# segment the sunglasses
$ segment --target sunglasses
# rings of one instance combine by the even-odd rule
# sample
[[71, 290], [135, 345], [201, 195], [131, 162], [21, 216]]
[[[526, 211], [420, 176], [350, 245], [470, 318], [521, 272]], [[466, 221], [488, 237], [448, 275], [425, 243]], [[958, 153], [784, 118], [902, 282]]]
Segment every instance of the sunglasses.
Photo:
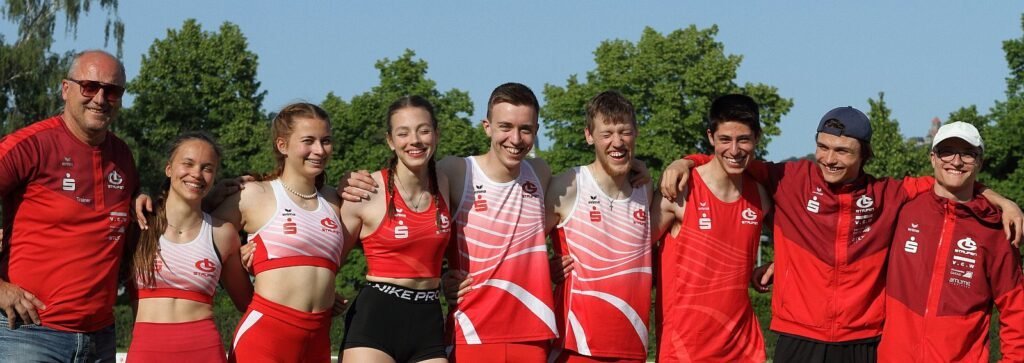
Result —
[[125, 92], [125, 88], [121, 86], [96, 81], [86, 80], [78, 80], [67, 78], [68, 81], [75, 83], [80, 86], [80, 90], [83, 97], [92, 98], [102, 89], [104, 92], [105, 99], [109, 102], [116, 102], [120, 100]]

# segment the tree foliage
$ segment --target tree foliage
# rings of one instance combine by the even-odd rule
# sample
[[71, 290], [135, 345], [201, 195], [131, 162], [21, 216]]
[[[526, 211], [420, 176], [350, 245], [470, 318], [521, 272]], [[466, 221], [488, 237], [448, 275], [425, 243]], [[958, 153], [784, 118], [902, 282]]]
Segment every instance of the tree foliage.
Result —
[[[455, 88], [442, 93], [436, 89], [436, 83], [426, 77], [428, 66], [426, 61], [416, 58], [413, 50], [406, 50], [403, 55], [393, 60], [385, 58], [374, 64], [379, 73], [379, 85], [347, 101], [330, 92], [321, 105], [332, 117], [335, 155], [328, 168], [328, 181], [336, 181], [344, 172], [361, 169], [372, 170], [381, 169], [392, 154], [385, 140], [387, 107], [401, 96], [418, 95], [425, 97], [434, 105], [441, 136], [439, 148], [435, 155], [437, 160], [446, 155], [466, 156], [484, 152], [488, 145], [484, 133], [470, 122], [473, 110], [473, 104], [467, 92]], [[366, 272], [366, 264], [361, 250], [357, 249], [347, 257], [347, 261], [339, 273], [339, 285], [344, 288], [362, 280]]]
[[[58, 113], [62, 105], [59, 91], [60, 81], [65, 75], [73, 54], [69, 52], [60, 54], [50, 52], [59, 15], [63, 14], [66, 32], [77, 36], [77, 26], [80, 16], [89, 12], [95, 2], [91, 0], [7, 0], [0, 7], [3, 17], [16, 25], [18, 33], [13, 39], [0, 34], [0, 116], [0, 132], [5, 134]], [[117, 15], [117, 0], [98, 0], [98, 5], [107, 12], [106, 39], [113, 37], [117, 45], [117, 51], [120, 56], [124, 33], [124, 25]]]
[[183, 131], [204, 130], [216, 136], [226, 155], [222, 161], [222, 176], [236, 176], [251, 170], [269, 171], [273, 164], [270, 156], [269, 125], [261, 109], [266, 92], [259, 90], [260, 84], [256, 79], [257, 55], [248, 50], [247, 40], [235, 24], [225, 23], [215, 32], [204, 31], [196, 21], [190, 19], [178, 30], [168, 30], [166, 38], [155, 40], [143, 57], [139, 75], [128, 83], [128, 91], [136, 96], [133, 106], [124, 111], [122, 118], [115, 126], [118, 133], [134, 146], [143, 184], [153, 191], [164, 178], [162, 166], [167, 157], [163, 146]]
[[589, 98], [604, 90], [617, 89], [634, 103], [639, 129], [636, 154], [657, 175], [664, 166], [686, 153], [710, 151], [705, 131], [706, 114], [713, 98], [730, 93], [742, 93], [750, 96], [760, 103], [764, 134], [758, 147], [758, 155], [765, 156], [765, 147], [773, 135], [779, 135], [778, 121], [790, 109], [793, 101], [779, 96], [776, 88], [768, 85], [747, 83], [741, 86], [735, 83], [737, 70], [742, 60], [742, 56], [725, 54], [723, 44], [715, 40], [717, 26], [705, 29], [692, 26], [663, 35], [649, 27], [644, 30], [639, 41], [611, 40], [602, 42], [595, 51], [596, 68], [586, 74], [585, 83], [575, 75], [569, 75], [565, 86], [547, 84], [544, 88], [546, 103], [540, 112], [553, 146], [542, 154], [555, 171], [592, 161], [593, 155], [582, 134], [585, 123], [584, 107]]
[[901, 178], [909, 175], [930, 174], [930, 164], [928, 160], [928, 147], [921, 143], [905, 139], [899, 129], [899, 122], [891, 117], [892, 112], [884, 100], [884, 93], [880, 92], [877, 100], [868, 98], [868, 102], [870, 106], [869, 116], [872, 128], [872, 147], [875, 157], [865, 165], [865, 171], [876, 177], [892, 177]]

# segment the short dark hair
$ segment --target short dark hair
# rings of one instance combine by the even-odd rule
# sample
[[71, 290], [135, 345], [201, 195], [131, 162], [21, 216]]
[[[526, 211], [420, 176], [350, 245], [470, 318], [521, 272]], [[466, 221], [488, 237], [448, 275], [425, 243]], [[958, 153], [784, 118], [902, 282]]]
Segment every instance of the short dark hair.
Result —
[[507, 103], [518, 106], [529, 106], [533, 108], [535, 112], [535, 122], [536, 116], [539, 112], [539, 103], [533, 91], [528, 87], [522, 84], [513, 82], [509, 82], [496, 87], [492, 92], [489, 98], [487, 106], [487, 118], [490, 119], [492, 109], [496, 104], [503, 103]]
[[605, 116], [605, 122], [615, 123], [627, 123], [636, 128], [635, 110], [633, 104], [623, 95], [619, 92], [614, 90], [607, 90], [593, 97], [586, 105], [586, 126], [587, 130], [594, 131], [594, 121], [599, 114]]
[[744, 124], [751, 129], [755, 137], [760, 138], [762, 131], [760, 123], [759, 110], [758, 104], [749, 96], [738, 94], [729, 94], [718, 97], [713, 101], [708, 114], [708, 120], [707, 127], [712, 133], [716, 132], [719, 125], [725, 122], [736, 122]]

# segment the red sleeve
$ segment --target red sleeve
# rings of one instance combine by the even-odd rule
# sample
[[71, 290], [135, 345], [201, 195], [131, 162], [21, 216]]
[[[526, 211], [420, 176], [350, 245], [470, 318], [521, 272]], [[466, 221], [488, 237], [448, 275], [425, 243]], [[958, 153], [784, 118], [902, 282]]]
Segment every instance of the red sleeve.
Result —
[[41, 155], [38, 151], [34, 138], [24, 136], [20, 133], [16, 133], [7, 136], [0, 140], [0, 196], [5, 196], [20, 186], [24, 185], [35, 176], [37, 170], [36, 163], [31, 161], [39, 159]]
[[914, 198], [919, 194], [927, 192], [932, 189], [935, 182], [934, 178], [930, 176], [925, 176], [917, 177], [907, 176], [901, 181], [904, 189], [908, 196], [908, 201]]
[[1021, 271], [1019, 251], [1002, 238], [994, 246], [990, 257], [992, 269], [989, 273], [989, 278], [995, 303], [999, 311], [999, 323], [1000, 349], [1002, 353], [1002, 361], [1010, 361], [1017, 362], [1024, 361], [1024, 282]]

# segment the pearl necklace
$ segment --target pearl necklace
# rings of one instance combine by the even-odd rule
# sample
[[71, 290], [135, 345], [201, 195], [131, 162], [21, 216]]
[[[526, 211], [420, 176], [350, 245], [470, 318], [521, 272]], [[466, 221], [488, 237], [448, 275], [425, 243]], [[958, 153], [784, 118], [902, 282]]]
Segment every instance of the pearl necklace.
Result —
[[296, 191], [291, 188], [285, 183], [283, 181], [280, 183], [285, 190], [301, 198], [302, 199], [311, 200], [309, 199], [314, 199], [317, 197], [318, 193], [317, 191], [312, 192], [314, 193], [308, 194], [302, 194]]

